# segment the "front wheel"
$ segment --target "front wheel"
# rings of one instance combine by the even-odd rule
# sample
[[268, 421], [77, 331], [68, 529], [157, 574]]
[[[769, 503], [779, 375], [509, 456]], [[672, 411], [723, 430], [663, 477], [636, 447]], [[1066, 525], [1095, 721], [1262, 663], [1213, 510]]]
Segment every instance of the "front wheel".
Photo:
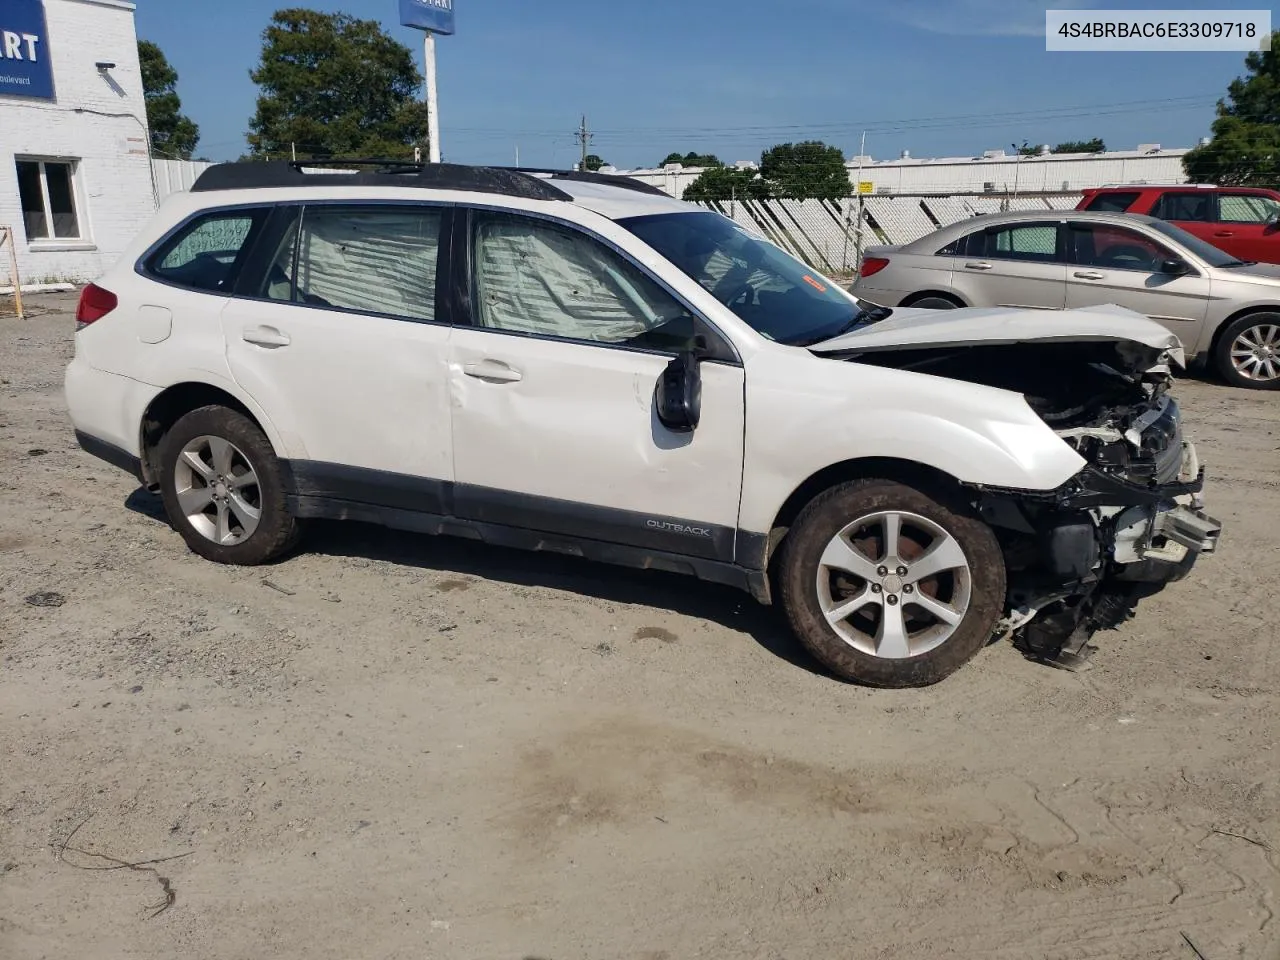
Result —
[[171, 524], [195, 553], [215, 562], [240, 565], [255, 565], [268, 562], [288, 550], [299, 538], [299, 522], [286, 511], [282, 469], [268, 440], [256, 424], [237, 411], [221, 406], [204, 406], [178, 419], [162, 440], [159, 453], [161, 495]]
[[1280, 389], [1280, 313], [1255, 313], [1236, 320], [1226, 328], [1218, 339], [1215, 359], [1219, 372], [1227, 383], [1233, 386], [1256, 389]]
[[798, 638], [817, 660], [843, 679], [880, 687], [926, 686], [947, 677], [975, 655], [988, 642], [1003, 611], [1005, 599], [1005, 567], [999, 544], [988, 526], [960, 505], [948, 505], [916, 489], [896, 482], [876, 479], [848, 482], [822, 493], [804, 509], [784, 539], [779, 571], [782, 604]]

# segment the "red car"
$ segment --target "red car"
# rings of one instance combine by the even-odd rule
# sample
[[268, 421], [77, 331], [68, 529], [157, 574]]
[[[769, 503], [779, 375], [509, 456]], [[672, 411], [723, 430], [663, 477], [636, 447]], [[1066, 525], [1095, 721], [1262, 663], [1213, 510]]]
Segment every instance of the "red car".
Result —
[[1143, 214], [1174, 223], [1178, 227], [1242, 260], [1266, 263], [1280, 263], [1280, 191], [1261, 188], [1206, 186], [1185, 184], [1169, 186], [1139, 185], [1102, 187], [1087, 190], [1075, 209], [1085, 211]]

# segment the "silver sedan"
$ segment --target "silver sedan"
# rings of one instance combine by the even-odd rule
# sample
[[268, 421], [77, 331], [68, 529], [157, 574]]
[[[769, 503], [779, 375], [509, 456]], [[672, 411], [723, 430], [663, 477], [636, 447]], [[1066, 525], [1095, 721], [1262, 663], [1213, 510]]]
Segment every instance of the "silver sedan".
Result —
[[1169, 223], [1146, 216], [1086, 212], [1024, 211], [982, 216], [952, 224], [907, 245], [868, 247], [852, 292], [863, 302], [885, 307], [1024, 307], [1059, 309], [1115, 304], [1145, 314], [1172, 330], [1183, 343], [1188, 360], [1212, 364], [1231, 385], [1259, 389], [1280, 389], [1280, 266], [1241, 261]]

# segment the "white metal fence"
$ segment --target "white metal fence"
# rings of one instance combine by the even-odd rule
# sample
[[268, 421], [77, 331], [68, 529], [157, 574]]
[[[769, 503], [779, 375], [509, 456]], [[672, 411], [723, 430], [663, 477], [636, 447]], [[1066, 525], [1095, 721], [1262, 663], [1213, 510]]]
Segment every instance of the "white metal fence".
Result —
[[1079, 192], [1034, 194], [1011, 197], [975, 195], [871, 195], [834, 200], [748, 200], [705, 202], [698, 205], [721, 212], [746, 229], [768, 239], [822, 272], [835, 275], [847, 275], [856, 271], [864, 248], [880, 244], [907, 244], [939, 228], [977, 215], [1013, 210], [1065, 210], [1074, 208], [1082, 196]]
[[189, 190], [201, 173], [214, 164], [206, 162], [158, 159], [153, 159], [152, 163], [157, 204], [161, 202], [172, 193]]

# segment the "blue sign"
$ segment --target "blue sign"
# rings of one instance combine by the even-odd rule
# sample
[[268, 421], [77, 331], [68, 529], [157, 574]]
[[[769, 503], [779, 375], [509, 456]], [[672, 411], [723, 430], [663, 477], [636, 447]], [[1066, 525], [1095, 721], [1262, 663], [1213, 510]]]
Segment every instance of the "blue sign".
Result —
[[400, 0], [401, 25], [448, 35], [455, 33], [453, 0]]
[[0, 96], [13, 96], [54, 100], [54, 86], [43, 0], [4, 0], [0, 5]]

